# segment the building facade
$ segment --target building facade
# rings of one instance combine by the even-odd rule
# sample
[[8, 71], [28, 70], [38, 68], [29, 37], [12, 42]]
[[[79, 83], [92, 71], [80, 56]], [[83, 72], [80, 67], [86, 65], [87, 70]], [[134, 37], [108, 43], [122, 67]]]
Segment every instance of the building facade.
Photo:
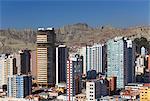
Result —
[[19, 51], [20, 57], [20, 74], [26, 74], [27, 75], [31, 72], [30, 67], [30, 61], [31, 55], [30, 54], [30, 50], [26, 49], [25, 50], [21, 50]]
[[145, 57], [146, 55], [146, 48], [145, 47], [141, 47], [141, 55]]
[[67, 101], [75, 101], [73, 100], [75, 95], [81, 93], [81, 87], [82, 73], [82, 69], [83, 63], [82, 65], [83, 60], [81, 59], [79, 55], [74, 55], [76, 56], [70, 57], [69, 58], [67, 62]]
[[56, 85], [58, 85], [60, 83], [66, 83], [66, 69], [67, 65], [68, 53], [68, 48], [64, 45], [58, 45], [60, 46], [56, 47]]
[[92, 70], [96, 70], [98, 74], [99, 73], [101, 73], [99, 72], [104, 73], [105, 71], [106, 63], [105, 59], [106, 61], [106, 51], [105, 53], [106, 46], [102, 44], [94, 44], [93, 46], [89, 46], [83, 47], [82, 48], [80, 51], [80, 54], [83, 55], [83, 60], [84, 58], [83, 64], [84, 68], [83, 66], [84, 69], [83, 70], [84, 72], [82, 73], [86, 74], [88, 72], [86, 71]]
[[31, 64], [30, 63], [31, 70], [31, 74], [34, 79], [37, 80], [37, 73], [36, 60], [37, 62], [36, 57], [36, 51], [31, 51], [31, 60], [30, 58]]
[[148, 69], [150, 72], [150, 53], [148, 56]]
[[125, 40], [127, 44], [127, 51], [126, 55], [128, 55], [124, 57], [128, 57], [127, 58], [125, 63], [127, 63], [127, 76], [126, 74], [127, 78], [127, 82], [129, 83], [132, 83], [136, 81], [135, 76], [135, 68], [136, 54], [135, 55], [136, 48], [135, 43], [131, 40], [125, 38]]
[[116, 90], [116, 85], [117, 87], [116, 83], [117, 77], [109, 77], [107, 78], [108, 82], [108, 89], [109, 95], [113, 95], [114, 94]]
[[56, 75], [55, 70], [56, 72], [55, 65], [55, 42], [56, 36], [54, 30], [54, 28], [47, 28], [46, 30], [43, 28], [39, 28], [37, 34], [37, 39], [36, 44], [37, 42], [37, 51], [36, 49], [37, 55], [36, 57], [37, 61], [37, 83], [43, 85], [54, 85], [56, 80], [54, 79], [56, 79]]
[[136, 62], [135, 71], [135, 75], [139, 75], [144, 74], [145, 65], [144, 62], [144, 57], [140, 55], [140, 56], [136, 58]]
[[12, 75], [14, 76], [9, 76], [8, 79], [8, 85], [7, 83], [8, 87], [8, 94], [7, 92], [8, 97], [20, 98], [24, 98], [29, 95], [31, 94], [32, 90], [32, 80], [31, 76], [23, 75]]
[[124, 88], [124, 87], [127, 83], [134, 82], [134, 55], [133, 57], [134, 50], [132, 46], [132, 41], [129, 41], [129, 44], [127, 39], [122, 37], [117, 37], [113, 39], [112, 39], [107, 42], [107, 75], [108, 77], [113, 76], [117, 77], [117, 88], [119, 89]]
[[140, 88], [140, 101], [150, 101], [150, 86], [144, 86]]
[[75, 97], [75, 101], [86, 101], [86, 94], [81, 93], [81, 94], [76, 95]]
[[107, 86], [107, 85], [104, 80], [94, 79], [95, 80], [90, 80], [86, 82], [86, 98], [87, 100], [85, 101], [98, 101], [96, 100], [102, 97], [100, 96], [104, 96], [108, 95]]
[[1, 72], [0, 81], [0, 87], [2, 87], [2, 85], [7, 85], [7, 80], [8, 76], [9, 76], [13, 75], [17, 73], [16, 62], [16, 60], [13, 55], [2, 54], [0, 57], [0, 74]]

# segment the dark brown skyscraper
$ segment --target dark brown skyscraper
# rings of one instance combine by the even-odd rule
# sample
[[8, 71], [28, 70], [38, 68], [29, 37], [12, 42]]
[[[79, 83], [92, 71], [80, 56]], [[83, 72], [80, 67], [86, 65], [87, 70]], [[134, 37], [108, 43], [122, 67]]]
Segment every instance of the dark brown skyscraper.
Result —
[[37, 34], [37, 83], [43, 85], [54, 85], [55, 83], [56, 76], [55, 69], [56, 71], [55, 66], [55, 43], [56, 35], [54, 31], [54, 28], [49, 28], [45, 29], [43, 28], [39, 28]]

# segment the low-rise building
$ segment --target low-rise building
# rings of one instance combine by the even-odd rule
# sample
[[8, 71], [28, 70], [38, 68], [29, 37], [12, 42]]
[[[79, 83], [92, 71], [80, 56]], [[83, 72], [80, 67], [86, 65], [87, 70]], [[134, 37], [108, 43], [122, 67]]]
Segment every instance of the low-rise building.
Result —
[[102, 79], [93, 79], [95, 80], [90, 80], [86, 82], [86, 95], [87, 101], [95, 101], [101, 97], [102, 96], [107, 96], [108, 95], [107, 86], [104, 80]]
[[125, 90], [130, 90], [128, 89], [133, 90], [134, 90], [138, 91], [140, 88], [141, 87], [145, 84], [142, 83], [127, 83], [129, 84], [125, 86]]
[[76, 95], [75, 97], [75, 101], [86, 101], [86, 94], [81, 93], [81, 94]]
[[117, 95], [113, 96], [106, 96], [99, 99], [99, 101], [124, 101], [126, 99], [124, 99], [119, 96], [115, 96]]
[[0, 101], [38, 101], [40, 100], [31, 99], [19, 98], [11, 98], [7, 97], [9, 98], [0, 98]]
[[150, 101], [150, 85], [148, 86], [144, 86], [140, 88], [140, 101]]
[[115, 93], [116, 89], [117, 84], [116, 86], [117, 77], [109, 77], [107, 78], [108, 82], [108, 87], [109, 95], [113, 95]]
[[120, 93], [121, 97], [122, 98], [128, 100], [135, 100], [139, 99], [140, 92], [138, 91], [140, 90], [134, 91], [136, 90], [125, 90]]

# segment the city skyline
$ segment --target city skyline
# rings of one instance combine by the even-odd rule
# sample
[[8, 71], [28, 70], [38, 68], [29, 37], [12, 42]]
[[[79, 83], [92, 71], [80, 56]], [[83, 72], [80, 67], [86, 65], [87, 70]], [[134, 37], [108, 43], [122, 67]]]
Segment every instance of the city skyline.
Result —
[[[77, 51], [71, 51], [69, 47], [62, 44], [55, 46], [55, 32], [54, 28], [48, 28], [46, 29], [42, 28], [38, 28], [36, 40], [36, 51], [31, 50], [21, 50], [16, 53], [14, 52], [10, 54], [0, 54], [0, 70], [2, 74], [0, 78], [1, 85], [0, 86], [0, 100], [7, 101], [13, 100], [16, 101], [27, 101], [30, 99], [34, 101], [47, 100], [77, 101], [93, 101], [109, 99], [119, 100], [121, 101], [134, 99], [132, 100], [144, 101], [146, 99], [150, 100], [150, 66], [149, 68], [150, 60], [150, 55], [147, 51], [148, 47], [140, 47], [140, 52], [137, 51], [135, 46], [139, 46], [138, 42], [139, 43], [147, 44], [146, 39], [142, 38], [140, 39], [136, 38], [137, 41], [133, 41], [125, 37], [117, 36], [114, 38], [110, 39], [104, 44], [99, 44], [93, 43], [93, 46], [88, 45], [79, 47], [78, 46]], [[97, 65], [104, 63], [104, 67], [97, 67]], [[87, 64], [91, 64], [91, 68], [89, 70]], [[91, 61], [87, 58], [85, 57], [91, 57]], [[84, 49], [81, 52], [80, 49]]]
[[0, 101], [54, 101], [106, 101], [110, 100], [117, 101], [126, 101], [130, 100], [135, 101], [150, 101], [150, 0], [0, 0], [0, 74], [1, 72], [0, 81]]
[[149, 12], [150, 10], [149, 8], [150, 4], [149, 0], [122, 0], [124, 1], [116, 0], [105, 0], [107, 1], [102, 0], [98, 1], [98, 0], [91, 1], [91, 0], [86, 1], [84, 0], [76, 0], [78, 1], [72, 0], [71, 1], [65, 0], [43, 0], [45, 1], [37, 0], [38, 1], [32, 0], [25, 0], [21, 1], [15, 0], [9, 1], [11, 0], [0, 0], [0, 6], [1, 4], [0, 11], [1, 11], [0, 16], [0, 27], [1, 29], [14, 28], [21, 29], [28, 28], [32, 28], [34, 29], [38, 27], [53, 27], [57, 28], [61, 27], [65, 25], [77, 23], [81, 22], [82, 23], [86, 23], [94, 27], [105, 25], [111, 25], [111, 26], [124, 28], [127, 27], [143, 25], [149, 25], [150, 21], [150, 16]]

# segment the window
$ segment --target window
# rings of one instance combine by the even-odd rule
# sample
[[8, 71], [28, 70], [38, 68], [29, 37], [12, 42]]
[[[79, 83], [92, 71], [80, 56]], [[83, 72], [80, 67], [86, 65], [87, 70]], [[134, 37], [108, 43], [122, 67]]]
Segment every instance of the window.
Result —
[[93, 95], [90, 95], [90, 97], [93, 97]]
[[90, 86], [93, 86], [91, 83]]

